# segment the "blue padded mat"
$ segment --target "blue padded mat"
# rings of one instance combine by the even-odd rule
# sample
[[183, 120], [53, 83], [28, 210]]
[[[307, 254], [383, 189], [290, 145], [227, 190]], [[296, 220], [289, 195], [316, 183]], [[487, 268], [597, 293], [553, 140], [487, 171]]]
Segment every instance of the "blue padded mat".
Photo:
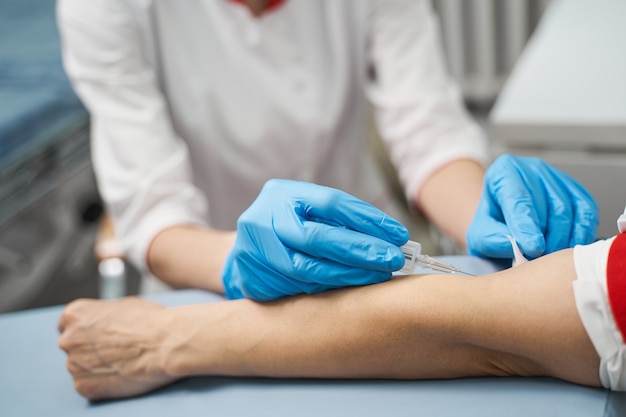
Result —
[[0, 166], [5, 166], [13, 162], [24, 158], [61, 137], [67, 132], [88, 124], [88, 114], [75, 94], [63, 69], [61, 59], [60, 41], [55, 18], [55, 0], [0, 0]]

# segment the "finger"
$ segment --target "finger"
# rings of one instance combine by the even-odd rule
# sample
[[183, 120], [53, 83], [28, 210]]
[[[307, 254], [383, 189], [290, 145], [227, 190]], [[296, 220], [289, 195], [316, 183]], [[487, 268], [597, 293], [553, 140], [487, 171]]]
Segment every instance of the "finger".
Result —
[[324, 286], [313, 281], [300, 280], [294, 277], [306, 276], [306, 271], [298, 271], [293, 264], [292, 257], [292, 251], [288, 251], [289, 263], [290, 267], [277, 269], [271, 268], [263, 263], [255, 260], [233, 264], [233, 266], [236, 270], [233, 275], [239, 277], [254, 276], [255, 280], [253, 285], [246, 285], [251, 282], [243, 280], [236, 288], [238, 292], [236, 298], [248, 298], [256, 301], [263, 302], [275, 300], [282, 297], [305, 293], [315, 293], [324, 291], [335, 287]]
[[[107, 373], [112, 373], [113, 371], [109, 369], [103, 369], [98, 366], [89, 365], [85, 364], [76, 358], [79, 355], [73, 354], [68, 356], [66, 363], [66, 367], [71, 374], [75, 378], [83, 377], [96, 376], [103, 375]], [[83, 360], [85, 358], [80, 358]]]
[[569, 247], [570, 236], [574, 217], [573, 203], [570, 195], [567, 191], [567, 186], [564, 187], [563, 184], [550, 174], [546, 174], [543, 179], [543, 185], [548, 196], [547, 228], [545, 233], [546, 245], [545, 253], [549, 253]]
[[567, 174], [563, 173], [565, 179], [561, 181], [568, 190], [573, 200], [573, 210], [572, 231], [570, 237], [569, 246], [572, 247], [578, 244], [589, 244], [595, 240], [597, 232], [599, 220], [597, 203], [591, 194], [583, 187]]
[[75, 302], [71, 302], [64, 308], [59, 317], [57, 324], [57, 331], [61, 334], [65, 331], [69, 324], [73, 315], [72, 311], [74, 310], [75, 306]]
[[310, 221], [304, 221], [297, 227], [282, 227], [277, 223], [276, 228], [276, 233], [281, 241], [290, 248], [313, 257], [327, 259], [345, 265], [357, 268], [383, 272], [393, 272], [403, 267], [405, 258], [399, 247], [384, 240], [357, 231]]
[[[490, 188], [489, 193], [501, 208], [504, 221], [512, 235], [520, 245], [521, 250], [527, 255], [534, 257], [541, 255], [545, 249], [545, 242], [540, 218], [545, 218], [545, 213], [537, 213], [536, 209], [545, 210], [546, 206], [545, 197], [542, 193], [530, 194], [531, 190], [539, 190], [542, 185], [533, 183], [526, 184], [520, 175], [509, 175], [504, 178], [486, 182]], [[507, 169], [508, 172], [519, 172], [512, 158], [504, 158], [501, 163], [512, 164], [511, 168]], [[503, 236], [502, 241], [506, 241], [507, 237]]]
[[61, 335], [58, 340], [57, 343], [58, 348], [66, 352], [68, 352], [68, 344], [66, 340], [66, 338], [64, 334], [61, 334]]
[[84, 299], [77, 299], [67, 304], [63, 310], [59, 318], [57, 325], [57, 329], [59, 333], [63, 333], [68, 326], [72, 323], [78, 315], [80, 314], [76, 312], [82, 308], [80, 307], [88, 301]]
[[586, 210], [577, 207], [575, 212], [573, 224], [573, 230], [571, 234], [571, 238], [569, 244], [570, 247], [580, 244], [588, 244], [592, 242], [596, 239], [599, 220], [597, 208]]
[[[299, 252], [294, 251], [291, 255], [295, 269], [299, 272], [298, 276], [291, 277], [297, 280], [306, 283], [313, 283], [321, 285], [324, 288], [338, 288], [348, 286], [368, 285], [388, 281], [392, 276], [391, 272], [386, 272], [367, 270], [353, 267], [327, 259], [318, 259]], [[311, 293], [312, 288], [308, 285], [303, 288], [304, 292]]]
[[312, 193], [309, 197], [300, 207], [303, 217], [309, 219], [319, 219], [325, 223], [338, 225], [385, 240], [396, 245], [403, 245], [409, 238], [408, 230], [402, 224], [374, 206], [339, 190], [329, 188], [327, 193]]
[[512, 233], [509, 229], [506, 224], [497, 220], [492, 217], [488, 217], [480, 223], [481, 231], [474, 233], [470, 230], [468, 235], [477, 236], [468, 241], [468, 252], [470, 255], [490, 258], [498, 258], [511, 259], [514, 255], [513, 250], [507, 235]]

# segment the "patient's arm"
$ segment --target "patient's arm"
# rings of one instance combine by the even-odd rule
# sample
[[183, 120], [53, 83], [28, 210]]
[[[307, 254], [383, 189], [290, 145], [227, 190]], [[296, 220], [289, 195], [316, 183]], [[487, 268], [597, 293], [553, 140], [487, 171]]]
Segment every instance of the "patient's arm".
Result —
[[473, 278], [457, 276], [427, 275], [395, 279], [384, 284], [333, 291], [312, 296], [298, 296], [266, 304], [242, 300], [165, 309], [147, 301], [131, 299], [116, 303], [81, 301], [69, 305], [59, 325], [63, 333], [60, 344], [69, 354], [68, 366], [72, 372], [79, 392], [90, 398], [136, 395], [188, 375], [224, 375], [293, 377], [416, 378], [447, 378], [488, 375], [545, 375], [583, 384], [598, 386], [598, 357], [580, 321], [574, 301], [572, 282], [576, 277], [570, 249], [500, 273]]
[[432, 275], [396, 279], [384, 284], [336, 291], [316, 296], [301, 296], [270, 304], [258, 304], [245, 301], [222, 304], [184, 307], [169, 310], [167, 325], [182, 342], [167, 354], [169, 371], [176, 375], [201, 374], [337, 377], [436, 378], [478, 375], [547, 375], [585, 384], [598, 385], [598, 358], [578, 317], [571, 283], [575, 278], [571, 249], [510, 270], [478, 278]]

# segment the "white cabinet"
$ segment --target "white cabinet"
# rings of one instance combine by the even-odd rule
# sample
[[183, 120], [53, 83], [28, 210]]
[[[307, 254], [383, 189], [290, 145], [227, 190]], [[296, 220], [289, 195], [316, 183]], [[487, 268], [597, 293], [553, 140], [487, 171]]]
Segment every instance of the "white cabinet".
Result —
[[614, 235], [617, 231], [615, 221], [626, 205], [626, 19], [626, 0], [554, 0], [548, 8], [496, 101], [490, 116], [490, 125], [494, 140], [506, 150], [513, 153], [539, 156], [574, 176], [589, 189], [596, 198], [600, 207], [599, 237]]

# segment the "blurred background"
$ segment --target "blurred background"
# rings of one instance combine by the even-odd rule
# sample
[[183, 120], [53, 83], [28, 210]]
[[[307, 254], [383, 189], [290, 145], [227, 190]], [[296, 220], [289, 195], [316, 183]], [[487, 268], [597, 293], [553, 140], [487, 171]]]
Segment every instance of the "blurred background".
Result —
[[[615, 219], [625, 204], [626, 153], [626, 44], [626, 1], [616, 0], [433, 0], [433, 7], [441, 18], [441, 31], [450, 71], [461, 85], [468, 108], [487, 133], [497, 153], [506, 151], [540, 156], [573, 174], [597, 196], [601, 211], [600, 236], [615, 234]], [[99, 297], [101, 279], [94, 250], [101, 230], [103, 208], [89, 161], [89, 118], [63, 72], [53, 0], [0, 0], [0, 312], [65, 303], [77, 297]], [[412, 228], [428, 229], [431, 241], [423, 245], [433, 254], [454, 254], [456, 249], [418, 217]], [[370, 146], [385, 170], [392, 170], [372, 124]], [[138, 273], [127, 265], [126, 294], [137, 293]]]

